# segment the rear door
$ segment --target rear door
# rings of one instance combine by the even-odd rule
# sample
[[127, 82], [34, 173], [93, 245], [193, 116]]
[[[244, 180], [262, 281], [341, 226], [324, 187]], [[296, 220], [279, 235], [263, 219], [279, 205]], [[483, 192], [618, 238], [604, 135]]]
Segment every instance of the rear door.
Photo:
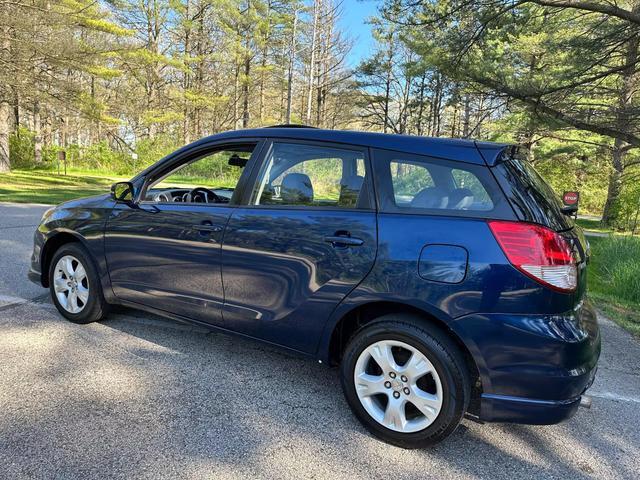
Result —
[[351, 148], [323, 143], [296, 142], [289, 140], [277, 140], [270, 143], [260, 167], [255, 169], [242, 205], [234, 210], [227, 225], [222, 250], [222, 271], [225, 296], [223, 311], [225, 327], [254, 337], [309, 353], [314, 351], [324, 324], [337, 304], [365, 277], [372, 267], [376, 256], [376, 218], [366, 149]]

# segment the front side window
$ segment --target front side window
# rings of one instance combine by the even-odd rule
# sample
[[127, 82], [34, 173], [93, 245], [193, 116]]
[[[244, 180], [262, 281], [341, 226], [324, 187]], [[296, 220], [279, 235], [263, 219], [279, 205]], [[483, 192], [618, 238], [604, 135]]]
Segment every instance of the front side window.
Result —
[[186, 160], [169, 171], [160, 173], [147, 188], [143, 201], [157, 203], [177, 202], [184, 203], [229, 203], [243, 171], [251, 155], [255, 145], [242, 145], [217, 149], [202, 153]]
[[406, 155], [388, 151], [377, 151], [375, 167], [384, 173], [381, 177], [383, 184], [382, 192], [386, 192], [386, 198], [383, 202], [385, 209], [397, 211], [435, 210], [444, 213], [448, 211], [471, 212], [488, 212], [494, 210], [495, 203], [481, 171], [481, 167], [414, 155]]
[[366, 208], [368, 200], [365, 190], [365, 165], [364, 154], [360, 151], [293, 143], [275, 142], [265, 161], [254, 189], [251, 201], [253, 205], [303, 206], [317, 207]]

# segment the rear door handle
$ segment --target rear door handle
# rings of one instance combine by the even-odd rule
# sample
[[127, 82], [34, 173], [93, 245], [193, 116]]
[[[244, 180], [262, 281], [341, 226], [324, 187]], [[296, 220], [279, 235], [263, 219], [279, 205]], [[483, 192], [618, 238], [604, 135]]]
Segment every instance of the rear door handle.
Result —
[[360, 246], [364, 244], [363, 240], [359, 238], [352, 237], [346, 236], [336, 235], [334, 236], [326, 236], [324, 239], [325, 242], [330, 243], [335, 247], [356, 246]]

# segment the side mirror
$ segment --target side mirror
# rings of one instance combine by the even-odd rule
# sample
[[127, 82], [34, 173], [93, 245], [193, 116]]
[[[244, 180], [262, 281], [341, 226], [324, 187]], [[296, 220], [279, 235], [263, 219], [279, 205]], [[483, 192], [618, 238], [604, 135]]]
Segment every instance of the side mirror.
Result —
[[134, 199], [134, 188], [132, 182], [116, 182], [111, 187], [111, 194], [112, 198], [116, 201], [120, 201], [128, 203], [132, 203]]

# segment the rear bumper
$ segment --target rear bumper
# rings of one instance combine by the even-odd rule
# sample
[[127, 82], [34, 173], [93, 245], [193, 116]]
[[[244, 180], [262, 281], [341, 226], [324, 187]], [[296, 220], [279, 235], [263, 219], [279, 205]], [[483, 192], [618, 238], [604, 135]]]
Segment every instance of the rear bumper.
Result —
[[582, 395], [594, 380], [600, 353], [600, 336], [595, 313], [589, 302], [583, 302], [575, 310], [559, 315], [525, 315], [503, 314], [472, 315], [455, 320], [457, 332], [470, 349], [478, 367], [482, 384], [482, 392], [474, 414], [485, 422], [509, 422], [531, 424], [553, 424], [569, 418], [576, 412]]
[[563, 401], [546, 401], [496, 395], [483, 394], [481, 398], [481, 405], [480, 420], [488, 422], [502, 422], [546, 425], [558, 423], [573, 416], [579, 407], [580, 398]]
[[[544, 400], [483, 393], [480, 399], [480, 420], [488, 422], [502, 422], [545, 425], [556, 424], [572, 417], [580, 406], [581, 396], [564, 400]], [[597, 369], [593, 369], [588, 376], [588, 382], [582, 393], [589, 388], [594, 380]]]

